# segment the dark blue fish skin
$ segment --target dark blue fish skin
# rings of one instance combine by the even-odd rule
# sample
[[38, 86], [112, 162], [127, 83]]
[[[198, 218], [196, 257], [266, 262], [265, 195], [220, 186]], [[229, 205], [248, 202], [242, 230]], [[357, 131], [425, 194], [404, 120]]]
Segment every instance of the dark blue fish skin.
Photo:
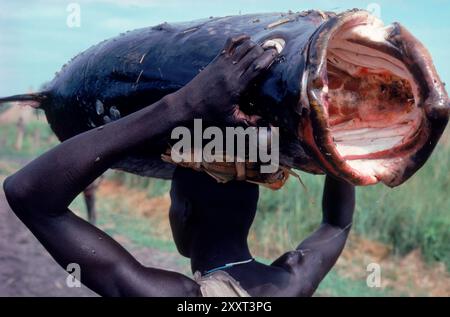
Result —
[[[219, 54], [227, 38], [239, 35], [244, 33], [250, 35], [253, 41], [260, 43], [273, 38], [282, 38], [287, 42], [282, 54], [261, 81], [244, 96], [241, 107], [251, 113], [256, 112], [275, 125], [283, 127], [284, 140], [296, 140], [297, 127], [299, 122], [298, 104], [300, 92], [300, 79], [306, 66], [305, 53], [310, 38], [328, 16], [320, 12], [258, 14], [206, 19], [187, 23], [166, 24], [135, 30], [102, 42], [81, 53], [66, 65], [46, 88], [47, 99], [40, 105], [45, 112], [52, 129], [61, 141], [95, 127], [112, 121], [110, 112], [125, 116], [157, 101], [166, 95], [178, 90], [190, 81]], [[142, 175], [169, 178], [173, 167], [159, 161], [159, 156], [167, 145], [167, 140], [161, 140], [161, 144], [151, 149], [141, 149], [122, 162], [116, 167]], [[295, 165], [301, 165], [311, 161], [300, 144], [285, 141], [287, 157], [295, 157]], [[294, 151], [296, 155], [291, 155], [289, 151]]]

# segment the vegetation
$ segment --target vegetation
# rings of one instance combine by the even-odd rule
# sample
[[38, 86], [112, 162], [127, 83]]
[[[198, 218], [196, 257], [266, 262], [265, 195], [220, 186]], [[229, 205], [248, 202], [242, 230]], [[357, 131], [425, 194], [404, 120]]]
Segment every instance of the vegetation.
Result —
[[[394, 252], [401, 255], [419, 248], [427, 261], [443, 261], [450, 270], [450, 173], [450, 139], [447, 131], [437, 149], [424, 168], [405, 184], [396, 189], [390, 189], [383, 185], [357, 188], [357, 207], [353, 229], [358, 235], [385, 243], [391, 247]], [[268, 258], [274, 254], [278, 254], [293, 248], [321, 222], [321, 199], [324, 177], [300, 173], [302, 179], [306, 186], [303, 188], [298, 180], [291, 178], [285, 187], [277, 192], [262, 188], [260, 197], [258, 214], [251, 232], [251, 241], [258, 241], [251, 246], [257, 250], [259, 256]], [[9, 160], [13, 166], [20, 166], [20, 162], [35, 157], [58, 142], [46, 123], [34, 121], [26, 126], [22, 150], [18, 151], [14, 147], [17, 130], [16, 124], [2, 124], [0, 128], [0, 174], [7, 174], [11, 168], [1, 163]], [[167, 238], [155, 240], [152, 232], [140, 231], [141, 220], [122, 221], [123, 214], [110, 215], [102, 210], [100, 220], [105, 221], [104, 217], [108, 217], [115, 223], [123, 223], [123, 230], [130, 232], [134, 240], [141, 244], [164, 248], [173, 248]], [[107, 176], [127, 186], [146, 190], [149, 197], [162, 195], [170, 189], [170, 182], [139, 177], [121, 173], [114, 173]], [[339, 277], [331, 275], [326, 281], [336, 284]], [[107, 211], [106, 205], [99, 208]]]

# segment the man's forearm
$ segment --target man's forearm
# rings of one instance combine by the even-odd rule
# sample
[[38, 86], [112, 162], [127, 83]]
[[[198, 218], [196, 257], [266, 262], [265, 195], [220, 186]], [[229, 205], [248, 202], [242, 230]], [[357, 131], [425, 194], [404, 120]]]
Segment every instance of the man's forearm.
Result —
[[322, 205], [323, 213], [323, 223], [336, 227], [345, 228], [351, 225], [355, 206], [355, 190], [354, 186], [342, 180], [340, 180], [327, 176], [325, 182]]
[[320, 251], [324, 255], [332, 260], [333, 264], [341, 252], [345, 244], [352, 222], [355, 205], [355, 191], [354, 186], [344, 181], [327, 176], [325, 183], [323, 195], [323, 216], [322, 225], [311, 235], [299, 245], [298, 249], [315, 249]]
[[166, 97], [152, 105], [110, 124], [89, 131], [69, 139], [36, 159], [6, 181], [13, 182], [35, 198], [32, 202], [34, 208], [38, 204], [45, 204], [49, 212], [54, 212], [69, 204], [81, 191], [104, 172], [127, 152], [137, 146], [146, 145], [150, 146], [157, 140], [168, 135], [173, 127], [187, 120], [191, 119], [189, 115], [180, 104], [182, 100], [175, 94]]
[[323, 202], [323, 218], [322, 225], [312, 234], [299, 245], [297, 249], [301, 254], [301, 261], [297, 268], [297, 276], [299, 277], [300, 289], [299, 294], [306, 296], [312, 295], [314, 291], [325, 276], [334, 265], [341, 253], [345, 245], [351, 227], [353, 214], [355, 203], [355, 195], [354, 186], [342, 181], [327, 176], [324, 187]]

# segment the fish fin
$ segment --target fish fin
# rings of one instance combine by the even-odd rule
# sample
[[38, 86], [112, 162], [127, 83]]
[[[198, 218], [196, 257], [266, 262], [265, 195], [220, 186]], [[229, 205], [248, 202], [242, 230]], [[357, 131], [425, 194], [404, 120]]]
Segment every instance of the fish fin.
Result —
[[20, 94], [2, 98], [0, 98], [0, 106], [6, 103], [13, 102], [25, 103], [23, 104], [37, 109], [40, 108], [42, 102], [48, 97], [48, 93], [46, 92], [40, 92], [38, 93]]

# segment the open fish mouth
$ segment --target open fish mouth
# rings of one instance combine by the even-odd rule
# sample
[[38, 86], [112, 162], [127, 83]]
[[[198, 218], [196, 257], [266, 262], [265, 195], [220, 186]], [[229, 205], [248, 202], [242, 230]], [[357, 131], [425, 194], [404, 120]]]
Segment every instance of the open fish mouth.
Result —
[[336, 176], [343, 178], [356, 185], [366, 185], [382, 182], [389, 186], [397, 186], [404, 182], [422, 166], [428, 158], [446, 126], [449, 115], [449, 103], [447, 93], [432, 63], [430, 55], [423, 45], [398, 23], [386, 26], [377, 18], [363, 11], [355, 11], [329, 20], [320, 28], [311, 41], [308, 54], [308, 61], [312, 67], [303, 76], [301, 102], [306, 112], [299, 127], [300, 137], [320, 163], [322, 169]]

